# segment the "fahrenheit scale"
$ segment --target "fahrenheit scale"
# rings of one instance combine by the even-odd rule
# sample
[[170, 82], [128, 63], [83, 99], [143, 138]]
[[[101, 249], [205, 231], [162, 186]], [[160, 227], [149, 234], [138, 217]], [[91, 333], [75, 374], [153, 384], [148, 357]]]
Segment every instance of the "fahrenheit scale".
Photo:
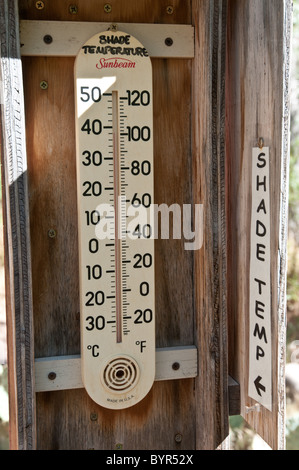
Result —
[[109, 409], [120, 409], [133, 406], [145, 397], [151, 389], [155, 376], [155, 360], [154, 229], [150, 209], [153, 202], [153, 139], [152, 72], [151, 62], [145, 47], [128, 33], [106, 31], [94, 36], [81, 48], [75, 63], [76, 123], [80, 280], [81, 347], [81, 363], [83, 383], [89, 395], [97, 403]]

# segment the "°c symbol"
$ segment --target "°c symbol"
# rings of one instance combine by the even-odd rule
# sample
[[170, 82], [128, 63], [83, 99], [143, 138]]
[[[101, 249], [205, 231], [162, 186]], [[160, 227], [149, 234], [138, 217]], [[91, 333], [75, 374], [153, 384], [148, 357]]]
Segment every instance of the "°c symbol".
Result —
[[92, 351], [92, 356], [95, 357], [99, 357], [99, 351], [98, 353], [99, 347], [98, 345], [92, 345], [94, 346], [89, 345], [88, 347], [87, 345], [87, 349]]

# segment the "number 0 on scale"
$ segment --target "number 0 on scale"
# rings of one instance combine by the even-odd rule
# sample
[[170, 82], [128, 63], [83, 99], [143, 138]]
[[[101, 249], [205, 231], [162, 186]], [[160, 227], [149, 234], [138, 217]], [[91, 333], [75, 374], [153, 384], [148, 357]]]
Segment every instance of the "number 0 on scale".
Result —
[[77, 57], [75, 68], [77, 165], [80, 278], [81, 351], [82, 379], [87, 392], [96, 403], [111, 409], [120, 409], [135, 405], [146, 396], [152, 387], [155, 376], [154, 228], [150, 216], [150, 208], [153, 203], [153, 149], [152, 74], [151, 62], [145, 49], [135, 38], [125, 33], [108, 31], [94, 36], [82, 47]]

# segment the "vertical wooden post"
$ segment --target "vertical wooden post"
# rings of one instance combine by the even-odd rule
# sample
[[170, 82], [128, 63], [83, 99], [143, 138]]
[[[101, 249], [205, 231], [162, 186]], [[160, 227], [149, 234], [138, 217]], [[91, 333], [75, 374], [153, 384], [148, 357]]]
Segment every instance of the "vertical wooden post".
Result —
[[193, 165], [194, 204], [201, 200], [204, 206], [204, 247], [195, 254], [195, 283], [196, 341], [199, 351], [199, 372], [197, 382], [197, 411], [206, 407], [214, 410], [204, 423], [202, 415], [198, 414], [197, 437], [198, 448], [214, 449], [222, 443], [228, 435], [228, 415], [227, 335], [226, 284], [226, 228], [225, 205], [225, 65], [226, 39], [226, 0], [201, 1], [193, 1], [193, 13], [196, 36], [196, 47], [193, 74]]
[[[288, 0], [228, 0], [227, 78], [226, 82], [227, 100], [226, 140], [227, 148], [227, 196], [228, 218], [228, 275], [229, 349], [229, 374], [240, 383], [241, 395], [241, 414], [273, 449], [283, 449], [285, 444], [285, 380], [284, 375], [286, 327], [286, 260], [288, 189], [289, 124], [290, 117], [289, 103], [290, 41], [292, 9], [292, 2]], [[257, 147], [260, 136], [264, 139], [264, 145], [270, 149], [271, 265], [271, 288], [272, 360], [268, 363], [272, 370], [273, 408], [272, 412], [264, 408], [258, 409], [254, 408], [255, 403], [248, 397], [249, 321], [249, 292], [251, 201], [252, 148]]]
[[19, 41], [18, 0], [0, 0], [0, 39], [1, 53], [0, 62], [1, 84], [2, 162], [2, 176], [4, 203], [5, 255], [8, 349], [10, 415], [10, 423], [11, 449], [27, 450], [35, 448], [35, 422], [33, 333], [32, 318], [31, 271], [29, 223], [29, 216], [24, 111], [22, 68], [20, 57]]

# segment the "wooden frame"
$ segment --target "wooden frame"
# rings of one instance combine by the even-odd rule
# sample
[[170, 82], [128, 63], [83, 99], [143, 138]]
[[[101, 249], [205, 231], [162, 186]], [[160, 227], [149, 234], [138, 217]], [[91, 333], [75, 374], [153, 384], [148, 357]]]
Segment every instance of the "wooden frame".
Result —
[[[161, 322], [158, 334], [161, 348], [169, 347], [166, 339], [180, 331], [171, 347], [194, 344], [198, 355], [198, 374], [190, 379], [158, 383], [155, 387], [156, 398], [149, 396], [144, 409], [138, 408], [142, 420], [149, 412], [152, 400], [164, 400], [164, 408], [178, 396], [194, 396], [194, 408], [181, 400], [181, 414], [171, 410], [171, 427], [187, 425], [185, 446], [189, 448], [188, 437], [196, 449], [216, 449], [228, 436], [229, 429], [228, 416], [239, 412], [238, 396], [241, 387], [241, 412], [273, 448], [284, 448], [284, 366], [287, 186], [289, 110], [288, 105], [288, 85], [291, 0], [275, 0], [279, 13], [276, 19], [270, 13], [274, 0], [192, 0], [173, 0], [175, 14], [163, 13], [158, 2], [153, 5], [150, 17], [145, 0], [138, 0], [138, 8], [132, 21], [130, 6], [134, 0], [125, 3], [116, 1], [111, 19], [118, 18], [125, 24], [152, 22], [158, 17], [165, 23], [176, 24], [191, 23], [195, 31], [195, 59], [185, 59], [184, 68], [173, 58], [167, 67], [161, 59], [155, 59], [155, 84], [166, 83], [175, 77], [173, 90], [158, 90], [157, 103], [170, 106], [175, 113], [177, 101], [192, 118], [179, 123], [192, 140], [183, 141], [173, 133], [174, 145], [165, 139], [158, 153], [157, 168], [163, 174], [165, 168], [159, 154], [178, 147], [182, 153], [189, 151], [189, 160], [175, 167], [171, 158], [166, 169], [174, 175], [179, 171], [187, 174], [181, 198], [190, 197], [193, 203], [205, 203], [204, 247], [189, 258], [183, 267], [193, 275], [183, 279], [178, 293], [170, 289], [174, 304], [182, 307], [180, 314], [188, 324], [180, 321], [169, 329]], [[76, 270], [76, 254], [60, 240], [45, 241], [42, 237], [48, 224], [61, 223], [62, 219], [54, 210], [41, 224], [41, 233], [34, 229], [30, 240], [29, 225], [35, 229], [34, 221], [46, 207], [48, 190], [57, 177], [45, 145], [40, 151], [47, 157], [41, 158], [36, 154], [35, 136], [45, 136], [54, 119], [70, 118], [72, 105], [48, 121], [43, 106], [62, 97], [71, 100], [68, 86], [54, 87], [53, 64], [62, 59], [25, 57], [23, 83], [20, 49], [18, 14], [26, 21], [73, 21], [63, 3], [53, 0], [42, 12], [36, 9], [34, 1], [0, 0], [1, 77], [4, 100], [1, 109], [5, 243], [11, 443], [12, 449], [58, 448], [71, 446], [69, 436], [62, 432], [64, 419], [76, 427], [79, 418], [82, 428], [82, 446], [95, 447], [102, 441], [107, 448], [112, 445], [115, 431], [113, 422], [105, 412], [99, 411], [103, 423], [112, 423], [108, 435], [94, 432], [93, 425], [83, 420], [94, 407], [81, 390], [35, 393], [34, 364], [45, 364], [40, 359], [78, 355], [78, 334], [61, 334], [75, 324], [76, 299], [71, 298], [72, 307], [67, 315], [68, 304], [56, 290], [59, 282], [54, 273], [58, 257], [73, 254], [72, 262], [67, 265], [70, 272]], [[245, 136], [244, 129], [237, 126], [245, 118], [256, 120], [255, 100], [247, 108], [237, 94], [245, 95], [241, 52], [245, 46], [239, 26], [254, 11], [253, 2], [257, 10], [266, 13], [258, 18], [267, 19], [267, 27], [282, 37], [278, 68], [281, 86], [278, 91], [283, 127], [277, 119], [275, 129], [278, 167], [274, 177], [282, 196], [274, 201], [279, 215], [275, 222], [280, 258], [274, 269], [280, 274], [273, 278], [276, 287], [277, 313], [276, 320], [280, 341], [275, 357], [277, 361], [276, 388], [279, 399], [273, 415], [246, 413], [251, 404], [246, 395], [246, 355], [239, 353], [247, 340], [242, 325], [245, 321], [246, 295], [241, 302], [237, 292], [246, 292], [246, 282], [234, 264], [235, 248], [241, 260], [243, 242], [241, 236], [248, 227], [245, 222], [246, 205], [237, 206], [235, 195], [238, 183], [234, 176], [240, 167], [240, 151], [246, 144], [236, 136]], [[61, 307], [50, 301], [50, 293], [42, 292], [49, 310], [45, 310], [38, 291], [44, 285], [38, 268], [37, 251], [42, 246], [50, 265], [44, 266], [47, 278], [53, 280], [53, 295], [63, 300]], [[140, 446], [140, 436], [136, 434], [140, 421], [136, 413], [128, 416], [133, 422], [125, 426], [117, 419], [121, 437], [116, 439], [127, 439], [127, 446]], [[50, 326], [57, 336], [53, 342], [45, 342], [44, 326], [46, 313], [56, 321]], [[59, 77], [69, 79], [73, 58], [66, 58], [56, 69]], [[50, 80], [49, 94], [38, 95], [32, 84], [36, 80]], [[78, 0], [78, 23], [90, 20], [84, 0]], [[67, 170], [60, 188], [68, 196], [74, 174]], [[95, 22], [104, 22], [105, 14], [98, 7], [98, 0], [90, 0], [89, 7], [96, 12]], [[163, 259], [176, 256], [175, 249], [160, 244], [158, 250]], [[45, 163], [47, 172], [46, 188], [38, 184], [39, 170]], [[28, 115], [34, 118], [34, 125], [27, 126], [25, 138], [24, 87]], [[159, 299], [162, 310], [167, 304], [163, 289], [167, 289], [167, 283], [161, 280]], [[170, 279], [181, 279], [178, 272], [164, 273], [160, 264], [157, 275], [165, 274]], [[172, 197], [160, 180], [158, 197]], [[179, 447], [164, 433], [159, 444]], [[272, 142], [263, 123], [256, 133]], [[192, 293], [191, 299], [180, 304], [183, 288]], [[146, 433], [155, 424], [158, 414], [146, 422]], [[152, 431], [147, 437], [147, 448], [155, 445]], [[73, 140], [67, 121], [64, 128], [66, 139]], [[28, 195], [26, 143], [28, 150], [28, 169], [31, 179]], [[69, 293], [76, 291], [76, 280], [69, 281]], [[82, 405], [84, 414], [78, 418], [73, 409], [79, 410]], [[246, 198], [248, 188], [243, 179], [242, 191]], [[66, 226], [67, 237], [73, 234], [71, 224]], [[255, 144], [251, 135], [245, 149]], [[165, 128], [171, 130], [172, 122], [166, 119]], [[64, 209], [71, 210], [71, 196]], [[52, 415], [58, 406], [62, 406], [60, 414]], [[54, 194], [55, 205], [59, 205], [59, 195]], [[39, 190], [43, 205], [38, 208]], [[179, 80], [185, 89], [176, 89]], [[241, 225], [236, 228], [236, 220], [240, 216]], [[60, 311], [66, 312], [65, 318], [61, 319]], [[184, 420], [195, 418], [190, 425]], [[157, 132], [162, 139], [162, 131], [157, 127]]]
[[29, 226], [29, 207], [27, 181], [27, 164], [22, 70], [19, 45], [18, 1], [0, 1], [1, 73], [3, 102], [1, 108], [1, 129], [3, 166], [2, 173], [4, 210], [5, 240], [6, 299], [7, 309], [8, 360], [9, 382], [10, 416], [10, 440], [12, 448], [25, 449], [35, 449], [35, 401], [34, 378], [34, 359], [32, 299], [31, 268], [31, 256]]

